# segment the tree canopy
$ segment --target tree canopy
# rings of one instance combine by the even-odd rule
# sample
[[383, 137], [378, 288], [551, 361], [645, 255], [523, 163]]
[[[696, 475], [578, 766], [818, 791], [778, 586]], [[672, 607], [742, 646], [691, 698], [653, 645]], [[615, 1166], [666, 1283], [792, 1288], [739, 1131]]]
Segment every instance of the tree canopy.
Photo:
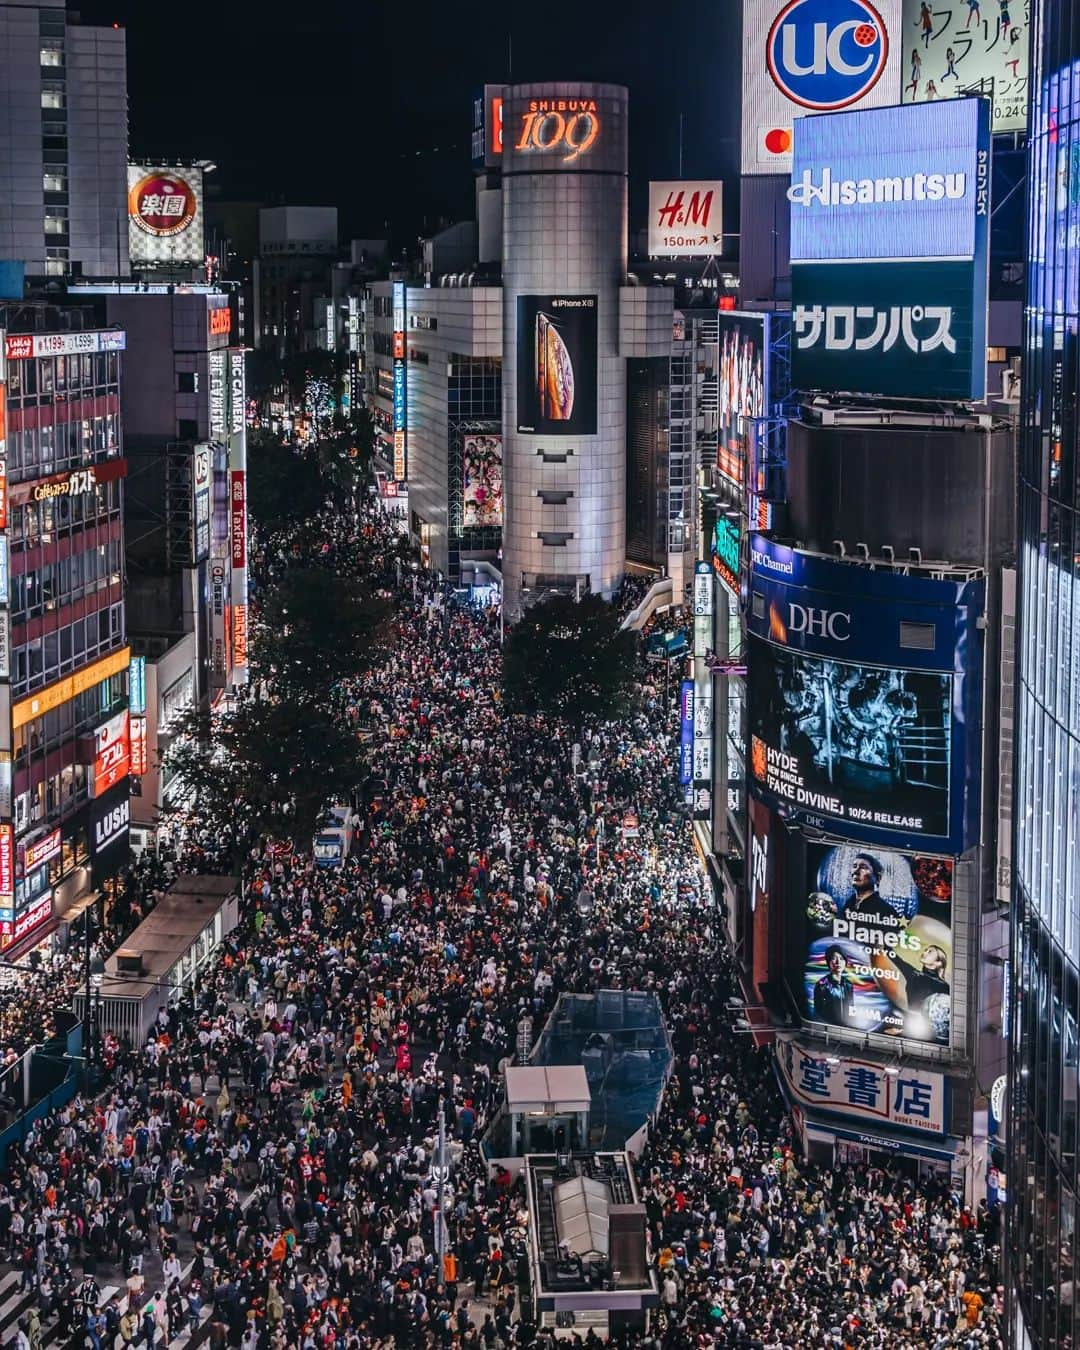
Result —
[[587, 596], [579, 601], [557, 594], [529, 608], [507, 635], [503, 648], [504, 694], [508, 711], [523, 713], [541, 713], [554, 716], [578, 726], [591, 719], [610, 719], [626, 715], [632, 705], [635, 680], [633, 657], [635, 646], [634, 633], [620, 631], [620, 615], [602, 596]]

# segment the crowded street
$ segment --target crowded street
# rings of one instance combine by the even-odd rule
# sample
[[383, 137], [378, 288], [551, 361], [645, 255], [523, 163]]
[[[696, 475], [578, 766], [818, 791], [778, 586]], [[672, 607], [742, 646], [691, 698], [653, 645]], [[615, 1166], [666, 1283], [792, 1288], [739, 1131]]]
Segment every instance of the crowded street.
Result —
[[[336, 870], [264, 840], [245, 862], [241, 920], [197, 986], [140, 1045], [112, 1044], [100, 1089], [39, 1122], [8, 1154], [0, 1185], [0, 1334], [5, 1345], [280, 1347], [503, 1346], [547, 1344], [527, 1318], [524, 1193], [489, 1178], [478, 1144], [500, 1101], [500, 1067], [512, 1061], [523, 1017], [537, 1035], [561, 991], [652, 990], [661, 1000], [677, 1058], [638, 1168], [661, 1299], [647, 1334], [620, 1333], [617, 1343], [645, 1347], [1002, 1347], [1001, 1239], [995, 1214], [969, 1211], [946, 1183], [921, 1183], [877, 1169], [825, 1171], [800, 1159], [771, 1065], [772, 1048], [737, 1029], [729, 1003], [744, 994], [673, 773], [678, 715], [658, 667], [641, 660], [639, 709], [627, 723], [585, 726], [578, 774], [571, 729], [536, 717], [508, 717], [500, 706], [500, 612], [455, 606], [432, 576], [401, 566], [395, 522], [375, 512], [330, 516], [290, 539], [264, 540], [254, 574], [269, 578], [299, 553], [347, 575], [372, 578], [393, 594], [396, 645], [386, 661], [340, 692], [339, 714], [355, 726], [375, 790], [366, 793], [352, 855]], [[25, 987], [3, 987], [0, 1050], [17, 1051], [46, 1032], [79, 980], [78, 955], [50, 957]], [[452, 1141], [446, 1210], [452, 1261], [440, 1267], [435, 1244], [433, 1163], [441, 1109]], [[219, 866], [215, 845], [194, 830], [175, 855], [181, 864]], [[139, 863], [130, 892], [150, 895], [168, 876]], [[628, 809], [640, 819], [636, 838], [619, 828]]]

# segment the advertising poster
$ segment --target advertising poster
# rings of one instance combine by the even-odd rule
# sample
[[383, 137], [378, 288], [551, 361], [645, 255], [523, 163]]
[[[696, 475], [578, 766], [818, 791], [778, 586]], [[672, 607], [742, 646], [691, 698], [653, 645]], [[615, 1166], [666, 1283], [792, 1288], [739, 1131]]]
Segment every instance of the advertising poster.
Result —
[[897, 575], [793, 550], [755, 535], [751, 542], [750, 604], [748, 609], [750, 772], [754, 791], [787, 818], [822, 830], [841, 826], [845, 835], [886, 846], [960, 853], [977, 834], [980, 791], [978, 730], [981, 704], [982, 636], [977, 623], [985, 608], [984, 582]]
[[465, 435], [463, 439], [463, 528], [501, 527], [503, 523], [502, 435], [496, 434]]
[[722, 515], [715, 521], [711, 551], [713, 569], [724, 586], [733, 594], [739, 595], [739, 584], [741, 541], [740, 522], [738, 518]]
[[783, 174], [791, 169], [794, 124], [812, 113], [889, 105], [899, 102], [903, 48], [908, 45], [901, 29], [901, 0], [754, 0], [743, 0], [742, 152], [741, 174]]
[[597, 297], [593, 295], [571, 295], [549, 296], [524, 295], [517, 298], [517, 431], [559, 436], [596, 434], [597, 425]]
[[178, 167], [147, 164], [128, 164], [128, 207], [130, 260], [133, 267], [178, 264], [202, 264], [205, 258], [203, 220], [203, 169], [192, 166]]
[[97, 798], [107, 792], [130, 773], [130, 762], [129, 713], [125, 710], [109, 719], [95, 734], [96, 738], [94, 772], [90, 795]]
[[891, 669], [817, 658], [758, 641], [753, 642], [750, 675], [751, 774], [781, 801], [788, 801], [830, 820], [857, 822], [939, 838], [949, 835], [952, 676], [945, 673]]
[[830, 846], [808, 845], [806, 891], [801, 901], [805, 920], [805, 944], [801, 980], [805, 1016], [811, 1020], [862, 1034], [873, 1032], [944, 1045], [949, 1041], [952, 973], [952, 860], [881, 850], [846, 843]]
[[666, 181], [649, 183], [649, 211], [647, 253], [654, 257], [689, 257], [698, 256], [719, 257], [723, 254], [722, 183], [718, 181]]
[[94, 886], [100, 886], [103, 880], [113, 875], [129, 859], [130, 798], [127, 783], [118, 786], [92, 803], [90, 809], [91, 875]]
[[993, 99], [992, 132], [1026, 131], [1029, 99], [1029, 31], [1030, 5], [1027, 0], [985, 5], [985, 14], [980, 0], [937, 7], [922, 0], [903, 0], [903, 103], [923, 103], [977, 93]]
[[754, 420], [765, 416], [767, 365], [766, 360], [767, 316], [730, 311], [718, 313], [719, 337], [719, 382], [718, 469], [733, 482], [741, 486], [746, 478]]
[[798, 123], [790, 189], [792, 284], [792, 384], [799, 389], [909, 397], [979, 399], [985, 395], [988, 227], [990, 212], [990, 138], [988, 101], [972, 98], [805, 118]]
[[682, 680], [680, 687], [680, 736], [679, 781], [682, 786], [687, 786], [692, 782], [694, 766], [694, 723], [695, 689], [693, 680]]
[[209, 446], [196, 446], [193, 452], [193, 489], [194, 561], [198, 563], [208, 556], [210, 547], [210, 532], [211, 452]]

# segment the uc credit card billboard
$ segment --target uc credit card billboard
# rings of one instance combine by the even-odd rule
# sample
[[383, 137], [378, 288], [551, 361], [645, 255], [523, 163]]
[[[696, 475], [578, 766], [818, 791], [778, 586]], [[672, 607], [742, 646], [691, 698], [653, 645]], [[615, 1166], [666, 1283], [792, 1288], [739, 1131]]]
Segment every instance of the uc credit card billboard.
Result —
[[903, 576], [799, 552], [754, 535], [751, 545], [751, 591], [749, 613], [750, 782], [753, 793], [790, 821], [888, 847], [956, 854], [975, 843], [978, 833], [982, 658], [982, 636], [976, 625], [985, 608], [985, 582]]
[[790, 190], [792, 281], [792, 381], [796, 388], [933, 399], [980, 399], [985, 396], [988, 222], [990, 210], [990, 105], [986, 99], [971, 98], [805, 118], [796, 127], [794, 162]]
[[900, 101], [901, 49], [906, 41], [901, 29], [901, 0], [763, 0], [743, 0], [743, 107], [741, 171], [743, 175], [788, 173], [792, 165], [793, 125], [807, 115], [854, 107], [889, 105]]

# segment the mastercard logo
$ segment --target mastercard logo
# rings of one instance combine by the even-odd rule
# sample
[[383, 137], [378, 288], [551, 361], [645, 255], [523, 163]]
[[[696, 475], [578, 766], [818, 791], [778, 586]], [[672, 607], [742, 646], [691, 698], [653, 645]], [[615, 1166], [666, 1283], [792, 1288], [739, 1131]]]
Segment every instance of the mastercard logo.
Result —
[[788, 127], [773, 127], [771, 128], [762, 128], [761, 137], [761, 144], [766, 153], [772, 155], [789, 155], [792, 151], [793, 142], [792, 129]]

